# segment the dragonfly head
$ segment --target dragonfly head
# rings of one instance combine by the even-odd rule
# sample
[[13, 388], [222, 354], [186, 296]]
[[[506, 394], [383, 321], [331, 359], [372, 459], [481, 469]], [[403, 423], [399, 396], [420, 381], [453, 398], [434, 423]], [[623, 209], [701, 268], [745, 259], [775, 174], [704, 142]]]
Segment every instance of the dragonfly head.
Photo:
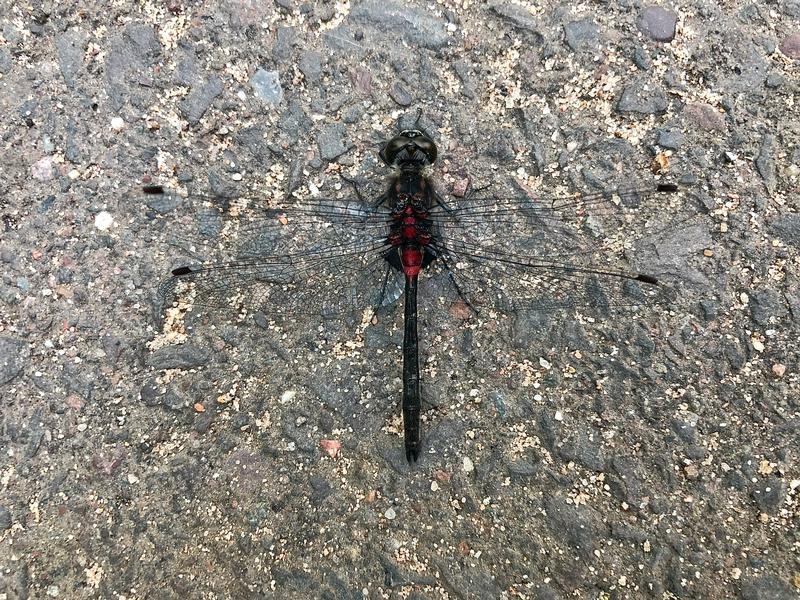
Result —
[[420, 130], [413, 129], [402, 131], [387, 142], [378, 154], [388, 166], [409, 167], [417, 166], [422, 167], [433, 164], [437, 157], [437, 149], [435, 144], [429, 136]]

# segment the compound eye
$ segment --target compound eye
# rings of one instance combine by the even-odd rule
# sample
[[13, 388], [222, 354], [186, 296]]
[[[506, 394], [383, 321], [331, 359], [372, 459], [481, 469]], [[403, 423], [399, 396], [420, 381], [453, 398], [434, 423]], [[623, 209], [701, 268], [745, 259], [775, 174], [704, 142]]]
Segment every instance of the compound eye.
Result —
[[388, 141], [380, 153], [381, 158], [389, 165], [393, 164], [398, 154], [409, 142], [409, 140], [403, 136], [397, 136]]
[[437, 157], [437, 149], [435, 143], [427, 137], [425, 137], [415, 140], [415, 144], [425, 155], [430, 163], [434, 163]]

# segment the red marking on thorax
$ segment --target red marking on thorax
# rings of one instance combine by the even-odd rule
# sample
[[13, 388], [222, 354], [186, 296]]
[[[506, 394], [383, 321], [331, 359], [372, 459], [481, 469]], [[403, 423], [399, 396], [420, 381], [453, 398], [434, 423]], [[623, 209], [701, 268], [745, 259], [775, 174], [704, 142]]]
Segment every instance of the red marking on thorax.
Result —
[[402, 203], [394, 213], [393, 218], [396, 225], [388, 238], [389, 244], [400, 249], [400, 257], [404, 273], [410, 277], [416, 277], [421, 270], [424, 254], [423, 247], [429, 244], [431, 240], [431, 236], [426, 230], [424, 223], [428, 216], [427, 210], [414, 207], [423, 205], [422, 194], [411, 195], [403, 193], [398, 193], [398, 198]]

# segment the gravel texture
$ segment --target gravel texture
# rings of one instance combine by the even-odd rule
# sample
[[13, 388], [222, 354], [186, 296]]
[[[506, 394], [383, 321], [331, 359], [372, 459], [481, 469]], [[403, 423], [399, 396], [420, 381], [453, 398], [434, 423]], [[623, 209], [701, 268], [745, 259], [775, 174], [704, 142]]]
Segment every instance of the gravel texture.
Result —
[[[788, 599], [800, 596], [800, 279], [798, 184], [800, 176], [800, 4], [793, 0], [762, 2], [692, 0], [676, 5], [623, 2], [272, 2], [66, 2], [7, 3], [0, 15], [0, 237], [0, 598], [703, 598]], [[440, 147], [435, 179], [444, 192], [491, 183], [559, 192], [595, 190], [620, 181], [680, 183], [691, 220], [672, 228], [674, 214], [652, 215], [667, 231], [651, 244], [629, 231], [632, 264], [671, 273], [684, 282], [682, 296], [635, 318], [588, 321], [575, 315], [501, 315], [467, 321], [434, 312], [421, 314], [425, 444], [420, 464], [410, 469], [403, 454], [399, 413], [402, 310], [387, 310], [376, 323], [303, 316], [275, 325], [270, 315], [209, 325], [185, 316], [192, 331], [183, 344], [164, 333], [154, 297], [160, 280], [188, 253], [187, 232], [168, 225], [181, 203], [137, 194], [138, 185], [156, 182], [184, 192], [256, 196], [270, 205], [320, 189], [348, 190], [345, 175], [371, 197], [384, 183], [376, 149], [400, 127], [413, 123], [417, 113]], [[225, 226], [207, 218], [201, 225], [213, 235]]]

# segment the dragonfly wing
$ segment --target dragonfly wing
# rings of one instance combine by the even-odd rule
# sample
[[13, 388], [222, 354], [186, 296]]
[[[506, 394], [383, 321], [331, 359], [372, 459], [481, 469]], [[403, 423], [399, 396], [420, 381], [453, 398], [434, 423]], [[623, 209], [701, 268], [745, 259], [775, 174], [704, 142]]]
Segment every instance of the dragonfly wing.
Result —
[[302, 314], [331, 315], [382, 304], [396, 277], [383, 257], [386, 246], [388, 218], [384, 209], [367, 207], [359, 203], [329, 200], [314, 200], [283, 208], [260, 208], [247, 199], [183, 198], [171, 219], [172, 243], [190, 258], [189, 262], [173, 270], [173, 275], [159, 286], [159, 300], [163, 311], [174, 303], [197, 310], [214, 308], [242, 313], [260, 311], [270, 316]]
[[446, 271], [450, 284], [444, 296], [451, 300], [461, 299], [474, 306], [489, 306], [509, 311], [523, 310], [542, 311], [582, 309], [597, 314], [655, 303], [667, 302], [674, 297], [674, 290], [650, 273], [642, 274], [632, 270], [626, 255], [631, 249], [631, 239], [658, 235], [665, 224], [647, 220], [658, 207], [662, 212], [673, 199], [662, 198], [655, 192], [650, 194], [638, 190], [613, 199], [601, 194], [580, 197], [542, 200], [528, 198], [470, 199], [450, 207], [437, 207], [434, 218], [438, 231], [439, 269]]

